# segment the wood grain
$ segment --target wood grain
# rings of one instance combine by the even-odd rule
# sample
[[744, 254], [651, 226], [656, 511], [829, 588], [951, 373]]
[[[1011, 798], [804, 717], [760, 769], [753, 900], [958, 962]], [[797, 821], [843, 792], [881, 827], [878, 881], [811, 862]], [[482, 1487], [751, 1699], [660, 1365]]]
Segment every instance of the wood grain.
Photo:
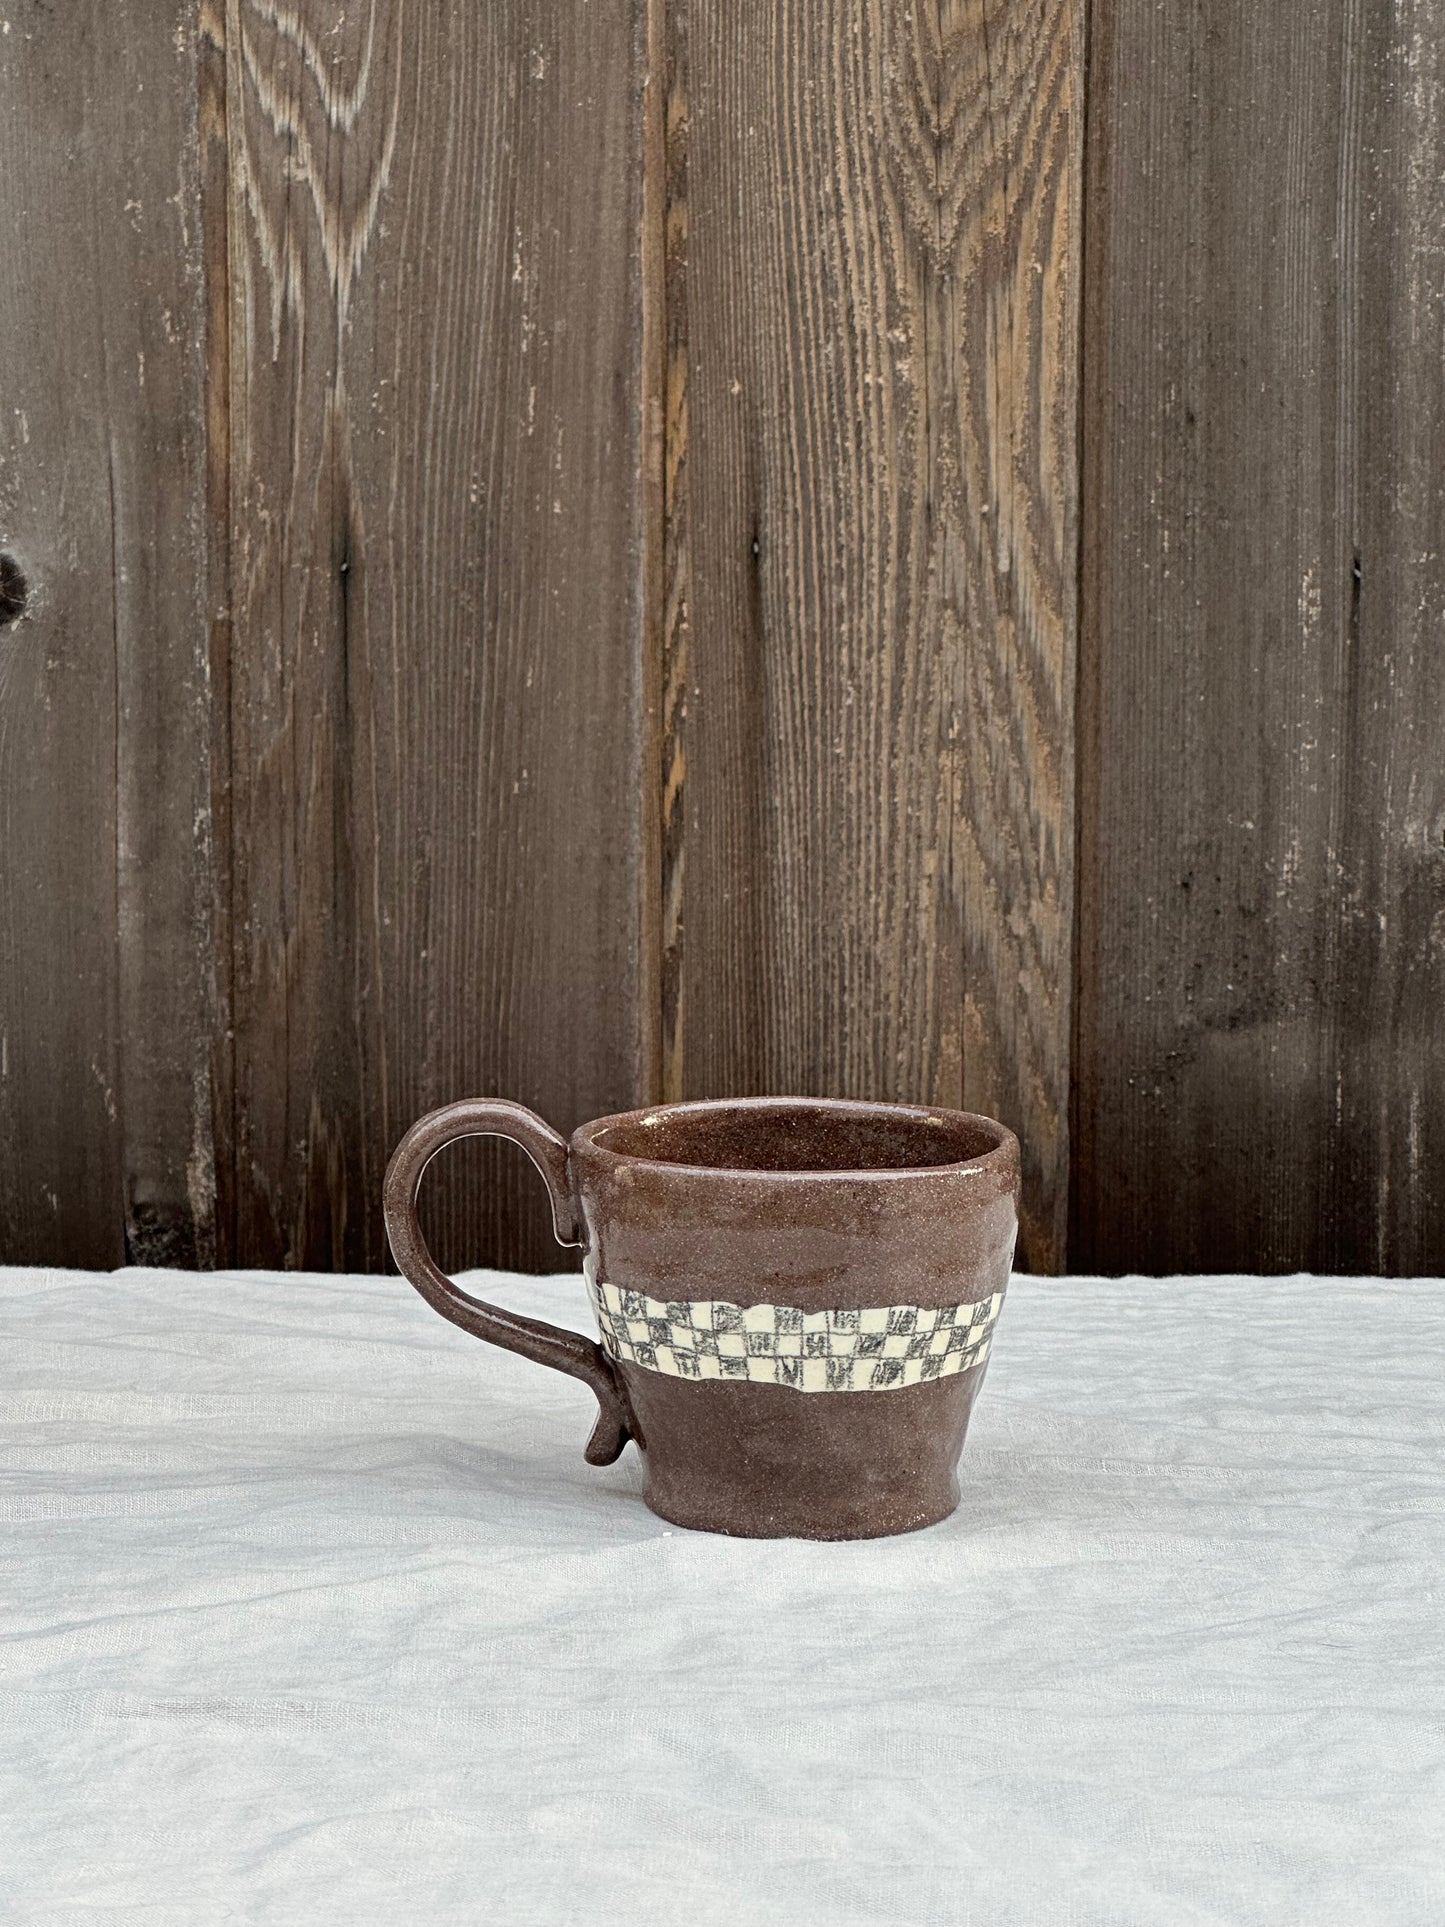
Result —
[[194, 29], [185, 9], [121, 0], [102, 9], [12, 8], [0, 34], [0, 340], [0, 546], [27, 587], [0, 628], [0, 1261], [209, 1263], [215, 1255], [215, 1187], [211, 1132], [210, 1039], [217, 1024], [207, 922], [213, 872], [209, 807], [201, 272]]
[[[343, 14], [316, 1], [228, 0], [224, 24], [229, 162], [231, 608], [237, 1240], [244, 1261], [367, 1268], [383, 1263], [379, 1182], [391, 1144], [417, 1112], [461, 1094], [504, 1094], [532, 1104], [560, 1128], [627, 1101], [653, 1074], [652, 947], [640, 944], [643, 848], [654, 800], [641, 795], [654, 695], [644, 671], [648, 550], [643, 524], [646, 388], [641, 280], [645, 24], [632, 0], [600, 0], [564, 16], [538, 3], [442, 10], [399, 0], [368, 0]], [[448, 1154], [422, 1199], [441, 1261], [556, 1266], [542, 1186], [517, 1154]]]
[[[420, 1110], [462, 1093], [518, 1096], [559, 1125], [648, 1097], [794, 1089], [967, 1104], [1006, 1117], [1026, 1146], [1023, 1259], [1033, 1267], [1441, 1272], [1445, 1250], [1445, 0], [1092, 4], [1087, 144], [1082, 124], [1083, 0], [589, 0], [574, 9], [305, 0], [116, 1], [106, 9], [12, 8], [0, 65], [0, 1259], [382, 1266], [379, 1181], [392, 1142]], [[443, 1261], [556, 1265], [541, 1186], [516, 1152], [469, 1146], [433, 1174], [422, 1204]]]
[[672, 7], [668, 185], [669, 475], [663, 781], [663, 1060], [669, 1093], [792, 1090], [964, 1103], [1010, 1120], [1027, 1146], [1023, 1255], [1041, 1269], [1061, 1264], [1067, 1199], [1073, 815], [1081, 17], [1069, 0], [1028, 7], [1006, 0], [912, 10], [895, 1], [784, 0], [769, 9], [680, 0]]
[[1445, 680], [1441, 478], [1445, 453], [1445, 9], [1432, 0], [1382, 10], [1351, 0], [1159, 9], [1143, 0], [1108, 0], [1097, 9], [1089, 140], [1085, 587], [1081, 733], [1077, 1266], [1110, 1270], [1441, 1271], [1445, 1264]]

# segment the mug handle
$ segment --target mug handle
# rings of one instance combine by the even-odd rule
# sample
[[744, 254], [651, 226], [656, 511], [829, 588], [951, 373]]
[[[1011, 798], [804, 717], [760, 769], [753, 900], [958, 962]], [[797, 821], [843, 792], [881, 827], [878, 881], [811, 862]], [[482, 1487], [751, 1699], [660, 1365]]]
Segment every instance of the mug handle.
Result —
[[589, 1464], [606, 1465], [617, 1459], [633, 1430], [622, 1389], [601, 1346], [579, 1334], [487, 1304], [467, 1294], [439, 1269], [429, 1250], [417, 1216], [416, 1202], [422, 1175], [434, 1155], [459, 1138], [484, 1135], [502, 1136], [520, 1145], [543, 1176], [551, 1198], [555, 1236], [561, 1245], [585, 1244], [585, 1230], [572, 1186], [567, 1142], [527, 1107], [506, 1100], [470, 1099], [446, 1105], [424, 1116], [405, 1134], [392, 1156], [384, 1181], [384, 1213], [389, 1244], [400, 1270], [435, 1310], [467, 1332], [582, 1380], [595, 1392], [601, 1410], [584, 1454]]

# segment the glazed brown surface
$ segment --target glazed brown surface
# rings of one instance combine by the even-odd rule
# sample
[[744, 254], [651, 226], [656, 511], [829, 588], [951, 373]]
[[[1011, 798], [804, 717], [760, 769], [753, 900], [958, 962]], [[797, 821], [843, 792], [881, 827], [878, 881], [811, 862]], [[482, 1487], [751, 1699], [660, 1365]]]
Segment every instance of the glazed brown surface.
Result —
[[[931, 1306], [979, 1299], [1006, 1283], [1012, 1253], [1018, 1164], [1016, 1142], [1003, 1127], [960, 1113], [903, 1107], [740, 1100], [735, 1103], [676, 1107], [696, 1129], [715, 1117], [721, 1141], [743, 1146], [755, 1116], [765, 1122], [784, 1107], [806, 1116], [818, 1156], [825, 1153], [830, 1126], [841, 1168], [808, 1171], [680, 1166], [616, 1153], [613, 1143], [635, 1144], [642, 1119], [670, 1111], [639, 1112], [582, 1126], [569, 1146], [573, 1178], [599, 1274], [663, 1297], [726, 1298], [743, 1305], [779, 1301], [809, 1310], [903, 1303]], [[934, 1149], [943, 1130], [971, 1154], [954, 1163], [848, 1169], [842, 1161], [881, 1120], [897, 1135], [915, 1129], [925, 1150]], [[778, 1141], [766, 1131], [768, 1150]]]
[[985, 1364], [918, 1384], [829, 1391], [727, 1378], [675, 1376], [471, 1299], [434, 1266], [415, 1218], [415, 1192], [428, 1160], [452, 1138], [486, 1132], [514, 1136], [539, 1166], [551, 1190], [559, 1239], [584, 1243], [589, 1274], [624, 1290], [685, 1308], [706, 1301], [747, 1308], [773, 1304], [805, 1313], [974, 1304], [1006, 1289], [1014, 1245], [1019, 1158], [1013, 1134], [987, 1118], [933, 1109], [794, 1099], [754, 1099], [664, 1107], [593, 1121], [565, 1142], [522, 1107], [480, 1099], [431, 1114], [402, 1141], [387, 1177], [387, 1223], [398, 1263], [432, 1305], [467, 1330], [585, 1380], [602, 1407], [587, 1457], [605, 1463], [632, 1436], [644, 1456], [647, 1504], [682, 1526], [753, 1536], [866, 1537], [911, 1530], [947, 1516], [957, 1503], [956, 1465]]
[[661, 1516], [680, 1525], [741, 1536], [840, 1539], [881, 1536], [918, 1529], [947, 1517], [958, 1504], [957, 1464], [984, 1368], [934, 1383], [879, 1393], [804, 1394], [782, 1387], [754, 1384], [680, 1381], [624, 1364], [619, 1369], [645, 1446], [646, 1503]]

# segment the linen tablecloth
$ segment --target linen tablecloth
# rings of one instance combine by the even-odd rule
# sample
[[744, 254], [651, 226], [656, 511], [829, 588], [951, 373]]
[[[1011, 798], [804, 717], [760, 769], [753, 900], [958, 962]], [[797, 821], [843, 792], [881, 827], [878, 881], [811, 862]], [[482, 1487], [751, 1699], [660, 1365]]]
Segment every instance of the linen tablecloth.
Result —
[[[1013, 1281], [962, 1465], [963, 1502], [951, 1521], [910, 1537], [845, 1545], [730, 1540], [673, 1529], [643, 1509], [636, 1450], [602, 1471], [581, 1459], [595, 1406], [583, 1387], [467, 1338], [394, 1278], [0, 1271], [0, 1727], [0, 1921], [29, 1923], [429, 1923], [1103, 1927], [1445, 1923], [1445, 1286], [1321, 1280]], [[581, 1280], [473, 1277], [469, 1289], [586, 1328]]]

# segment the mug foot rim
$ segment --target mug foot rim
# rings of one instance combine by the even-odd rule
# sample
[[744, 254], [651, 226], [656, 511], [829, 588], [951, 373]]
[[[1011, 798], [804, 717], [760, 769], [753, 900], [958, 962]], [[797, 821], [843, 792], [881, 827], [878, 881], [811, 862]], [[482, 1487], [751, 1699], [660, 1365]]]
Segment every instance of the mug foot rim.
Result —
[[686, 1518], [644, 1492], [643, 1501], [654, 1515], [672, 1525], [694, 1532], [744, 1539], [789, 1539], [836, 1543], [901, 1536], [943, 1523], [957, 1510], [960, 1498], [956, 1494], [942, 1506], [923, 1508], [886, 1523], [863, 1525], [819, 1524], [812, 1527], [794, 1519], [776, 1524], [747, 1522], [737, 1519], [707, 1523], [695, 1515]]

